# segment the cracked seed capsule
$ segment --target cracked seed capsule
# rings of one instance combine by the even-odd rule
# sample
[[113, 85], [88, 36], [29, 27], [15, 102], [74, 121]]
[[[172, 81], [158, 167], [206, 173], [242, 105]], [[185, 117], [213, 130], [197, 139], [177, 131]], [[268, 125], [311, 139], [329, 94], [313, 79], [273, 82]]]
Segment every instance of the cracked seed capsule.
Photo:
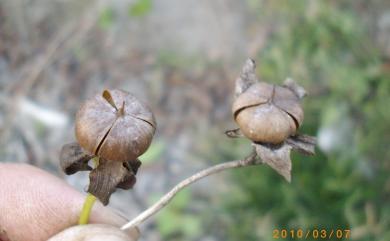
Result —
[[255, 142], [278, 144], [286, 140], [289, 136], [294, 135], [303, 121], [304, 112], [299, 102], [299, 98], [294, 92], [287, 88], [262, 82], [260, 82], [252, 85], [237, 97], [233, 104], [232, 109], [234, 117], [242, 132], [246, 137]]
[[147, 105], [140, 101], [131, 94], [125, 91], [113, 89], [115, 90], [104, 90], [102, 94], [98, 94], [84, 103], [76, 114], [75, 134], [79, 144], [84, 149], [91, 154], [109, 160], [121, 161], [134, 160], [145, 152], [150, 145], [156, 128], [156, 122], [153, 114]]

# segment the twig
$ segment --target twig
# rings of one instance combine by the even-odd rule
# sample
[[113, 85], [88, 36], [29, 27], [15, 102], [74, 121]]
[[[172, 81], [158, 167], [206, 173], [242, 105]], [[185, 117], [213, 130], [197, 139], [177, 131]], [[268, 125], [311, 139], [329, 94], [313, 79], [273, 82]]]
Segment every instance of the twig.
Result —
[[155, 214], [169, 203], [174, 197], [177, 193], [189, 185], [201, 179], [210, 175], [218, 173], [224, 170], [242, 167], [261, 164], [262, 162], [257, 160], [255, 152], [252, 152], [248, 157], [242, 160], [238, 160], [227, 162], [210, 167], [199, 172], [184, 180], [178, 184], [167, 193], [159, 200], [152, 206], [140, 214], [132, 220], [120, 228], [123, 230], [134, 227], [140, 224], [150, 217]]

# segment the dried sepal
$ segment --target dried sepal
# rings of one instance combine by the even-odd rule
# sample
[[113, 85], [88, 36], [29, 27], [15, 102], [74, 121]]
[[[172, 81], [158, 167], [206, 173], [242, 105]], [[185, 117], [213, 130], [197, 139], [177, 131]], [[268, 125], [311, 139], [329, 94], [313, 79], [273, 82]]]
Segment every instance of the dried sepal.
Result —
[[289, 137], [286, 141], [286, 145], [287, 144], [291, 146], [293, 150], [295, 150], [305, 155], [313, 155], [315, 154], [315, 150], [316, 138], [312, 136], [307, 135], [303, 135], [297, 134], [299, 135]]
[[63, 145], [63, 146], [60, 153], [60, 165], [63, 171], [68, 175], [74, 174], [75, 173], [79, 171], [89, 171], [93, 169], [88, 165], [89, 160], [93, 158], [93, 155], [91, 155], [85, 152], [77, 142], [72, 142], [74, 143], [70, 143]]
[[258, 80], [255, 73], [255, 61], [251, 59], [247, 59], [242, 69], [241, 74], [237, 79], [236, 82], [235, 91], [235, 95], [236, 97], [242, 93], [246, 90], [253, 84], [257, 82], [258, 82]]
[[92, 194], [98, 198], [104, 205], [108, 204], [110, 196], [115, 190], [118, 187], [126, 189], [132, 188], [136, 181], [134, 171], [130, 168], [126, 167], [127, 164], [125, 162], [113, 161], [102, 158], [100, 158], [98, 167], [91, 171], [89, 176], [90, 178], [90, 183], [88, 188], [88, 192]]
[[136, 175], [138, 170], [141, 165], [141, 163], [137, 158], [136, 161], [128, 161], [123, 163], [124, 166], [128, 171], [123, 179], [117, 186], [117, 188], [119, 188], [127, 190], [131, 188], [135, 185], [136, 181]]
[[90, 183], [88, 189], [88, 191], [97, 197], [104, 205], [108, 204], [110, 195], [115, 191], [115, 188], [128, 189], [132, 188], [136, 182], [136, 178], [135, 176], [142, 163], [137, 159], [134, 161], [126, 161], [122, 162], [118, 161], [110, 161], [103, 158], [99, 158], [99, 164], [97, 168], [93, 169], [88, 163], [94, 156], [86, 153], [80, 146], [78, 143], [74, 142], [75, 143], [70, 143], [63, 146], [60, 155], [60, 165], [64, 172], [68, 175], [74, 174], [78, 171], [91, 171], [90, 176]]
[[240, 128], [236, 128], [238, 129], [234, 129], [225, 131], [225, 135], [230, 138], [237, 138], [244, 137], [244, 136], [241, 131]]
[[126, 167], [134, 173], [134, 175], [136, 175], [142, 163], [141, 162], [139, 159], [134, 160], [136, 161], [127, 161], [124, 163], [125, 167]]
[[112, 96], [111, 95], [110, 91], [108, 90], [104, 90], [102, 94], [102, 98], [103, 97], [117, 112], [118, 110], [117, 106], [116, 106]]
[[290, 157], [290, 153], [291, 149], [299, 152], [305, 155], [315, 155], [315, 148], [316, 138], [308, 135], [297, 135], [289, 137], [284, 143], [278, 145], [257, 143], [251, 144], [255, 147], [257, 155], [268, 165], [276, 171], [281, 175], [289, 182], [291, 181], [291, 172], [292, 166]]
[[306, 96], [306, 91], [303, 87], [298, 84], [291, 78], [287, 78], [282, 85], [294, 92], [295, 95], [300, 99], [301, 99]]
[[128, 171], [125, 175], [125, 176], [121, 182], [116, 185], [116, 188], [118, 188], [126, 190], [130, 189], [134, 186], [136, 182], [136, 178], [135, 175], [129, 172]]
[[292, 148], [291, 146], [286, 144], [276, 145], [265, 144], [253, 143], [254, 147], [255, 145], [257, 155], [263, 160], [263, 163], [267, 164], [281, 175], [289, 182], [291, 182], [291, 172], [292, 166], [290, 156], [290, 151]]

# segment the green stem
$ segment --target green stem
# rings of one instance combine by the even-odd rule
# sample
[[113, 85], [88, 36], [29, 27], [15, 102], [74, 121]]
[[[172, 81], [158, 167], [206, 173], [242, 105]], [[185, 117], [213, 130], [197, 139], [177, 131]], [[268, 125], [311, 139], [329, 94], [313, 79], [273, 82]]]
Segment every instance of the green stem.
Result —
[[93, 195], [89, 193], [88, 193], [84, 202], [83, 208], [82, 209], [80, 215], [78, 224], [81, 225], [87, 224], [88, 223], [90, 214], [94, 203], [96, 199], [97, 198]]
[[[79, 225], [83, 225], [88, 223], [92, 208], [96, 200], [96, 197], [90, 193], [88, 193], [84, 202], [83, 208], [82, 208], [79, 219], [78, 223]], [[95, 168], [99, 165], [99, 158], [97, 157], [96, 156], [93, 160]]]

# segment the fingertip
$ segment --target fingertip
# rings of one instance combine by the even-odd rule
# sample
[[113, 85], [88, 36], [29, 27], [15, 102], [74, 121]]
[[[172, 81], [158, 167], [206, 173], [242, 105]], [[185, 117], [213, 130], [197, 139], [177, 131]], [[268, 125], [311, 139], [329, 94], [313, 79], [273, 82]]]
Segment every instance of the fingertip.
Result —
[[48, 241], [134, 241], [138, 240], [139, 236], [131, 236], [118, 228], [110, 225], [102, 224], [90, 224], [86, 225], [81, 225], [72, 227], [65, 230], [57, 234], [49, 239]]
[[[90, 218], [90, 223], [93, 224], [108, 224], [119, 228], [128, 222], [128, 220], [120, 214], [118, 213], [113, 209], [109, 207], [105, 206], [99, 201], [97, 200], [94, 205]], [[140, 235], [140, 231], [139, 231], [138, 227], [137, 227], [129, 229], [123, 231], [128, 234], [131, 237], [138, 239]]]

